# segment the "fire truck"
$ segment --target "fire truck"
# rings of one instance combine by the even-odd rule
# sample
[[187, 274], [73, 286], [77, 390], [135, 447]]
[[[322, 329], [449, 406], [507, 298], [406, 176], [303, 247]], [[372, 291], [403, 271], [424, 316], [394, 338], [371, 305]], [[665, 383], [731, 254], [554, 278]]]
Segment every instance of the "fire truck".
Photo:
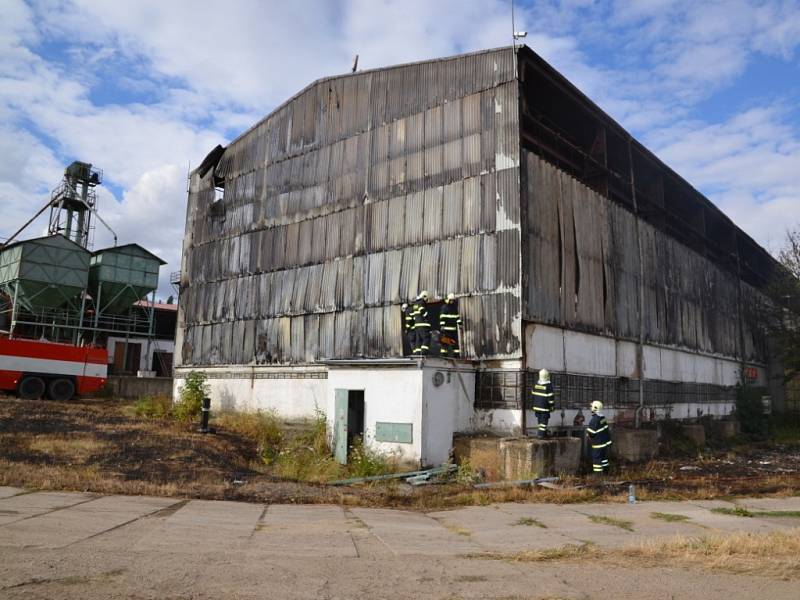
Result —
[[54, 400], [65, 401], [72, 399], [76, 394], [90, 394], [98, 391], [106, 381], [108, 358], [106, 349], [92, 346], [78, 346], [52, 342], [0, 337], [0, 390], [17, 394], [23, 399], [38, 399], [44, 397]]

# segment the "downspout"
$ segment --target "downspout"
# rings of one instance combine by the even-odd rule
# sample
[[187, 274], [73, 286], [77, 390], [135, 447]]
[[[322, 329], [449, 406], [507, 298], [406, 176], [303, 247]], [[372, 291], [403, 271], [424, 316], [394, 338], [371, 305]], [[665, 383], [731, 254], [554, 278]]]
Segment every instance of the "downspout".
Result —
[[634, 425], [637, 430], [641, 427], [641, 416], [644, 409], [644, 365], [643, 356], [644, 334], [644, 277], [643, 254], [641, 235], [641, 218], [639, 214], [635, 183], [635, 178], [632, 157], [632, 138], [628, 137], [628, 151], [630, 174], [631, 193], [635, 218], [639, 272], [638, 325], [639, 333], [636, 354], [636, 369], [639, 380], [639, 403], [634, 414]]

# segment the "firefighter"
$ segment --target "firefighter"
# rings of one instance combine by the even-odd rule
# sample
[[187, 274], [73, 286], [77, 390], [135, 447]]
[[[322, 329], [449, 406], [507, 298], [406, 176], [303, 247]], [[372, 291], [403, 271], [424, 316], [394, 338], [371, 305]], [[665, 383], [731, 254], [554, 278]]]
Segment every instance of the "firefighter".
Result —
[[430, 347], [431, 331], [431, 324], [429, 318], [429, 313], [427, 308], [428, 292], [423, 290], [418, 296], [411, 308], [410, 312], [413, 322], [413, 335], [412, 354], [417, 355], [427, 355]]
[[461, 323], [459, 312], [458, 302], [453, 293], [449, 293], [446, 298], [440, 310], [439, 318], [440, 340], [441, 346], [440, 353], [442, 357], [459, 357], [460, 353], [458, 331], [458, 327]]
[[554, 394], [549, 373], [546, 369], [539, 370], [539, 378], [532, 391], [533, 399], [533, 409], [537, 418], [538, 424], [538, 437], [543, 438], [547, 436], [547, 428], [551, 412], [554, 410]]
[[593, 473], [598, 474], [607, 473], [609, 469], [608, 452], [609, 447], [612, 443], [610, 432], [606, 419], [602, 412], [603, 408], [602, 402], [598, 401], [593, 401], [590, 406], [592, 414], [589, 424], [586, 429], [591, 446]]
[[408, 303], [404, 303], [401, 305], [402, 323], [402, 328], [404, 340], [408, 343], [409, 348], [413, 348], [413, 322], [414, 322]]

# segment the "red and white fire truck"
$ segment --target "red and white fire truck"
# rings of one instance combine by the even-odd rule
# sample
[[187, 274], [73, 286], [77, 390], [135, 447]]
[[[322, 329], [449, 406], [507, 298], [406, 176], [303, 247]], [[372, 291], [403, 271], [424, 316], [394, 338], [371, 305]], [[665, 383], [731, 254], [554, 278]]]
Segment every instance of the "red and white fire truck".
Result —
[[38, 399], [46, 395], [50, 399], [64, 401], [69, 400], [77, 394], [90, 394], [98, 391], [106, 381], [108, 357], [106, 349], [92, 346], [78, 346], [59, 343], [12, 338], [0, 336], [0, 390], [16, 393], [23, 399]]

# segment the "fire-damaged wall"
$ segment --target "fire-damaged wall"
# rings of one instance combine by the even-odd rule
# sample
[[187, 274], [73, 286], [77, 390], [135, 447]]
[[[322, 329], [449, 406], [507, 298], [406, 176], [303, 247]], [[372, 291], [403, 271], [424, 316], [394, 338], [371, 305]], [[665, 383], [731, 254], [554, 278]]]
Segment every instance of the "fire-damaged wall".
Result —
[[[642, 322], [643, 343], [668, 345], [731, 357], [764, 362], [766, 358], [765, 338], [757, 326], [755, 308], [759, 300], [758, 290], [645, 221], [636, 223], [637, 217], [626, 208], [609, 200], [530, 152], [523, 152], [525, 188], [522, 196], [528, 207], [526, 268], [528, 273], [524, 305], [525, 320], [635, 341], [639, 340], [640, 274], [643, 278]], [[639, 263], [639, 243], [636, 236], [641, 236], [641, 270]]]
[[319, 80], [295, 96], [228, 146], [214, 168], [192, 173], [184, 244], [178, 341], [181, 351], [179, 365], [307, 364], [325, 358], [386, 357], [402, 355], [400, 304], [425, 289], [438, 298], [452, 291], [459, 297], [464, 326], [462, 355], [473, 358], [519, 357], [521, 353], [521, 317], [518, 99], [512, 50], [508, 48]]

